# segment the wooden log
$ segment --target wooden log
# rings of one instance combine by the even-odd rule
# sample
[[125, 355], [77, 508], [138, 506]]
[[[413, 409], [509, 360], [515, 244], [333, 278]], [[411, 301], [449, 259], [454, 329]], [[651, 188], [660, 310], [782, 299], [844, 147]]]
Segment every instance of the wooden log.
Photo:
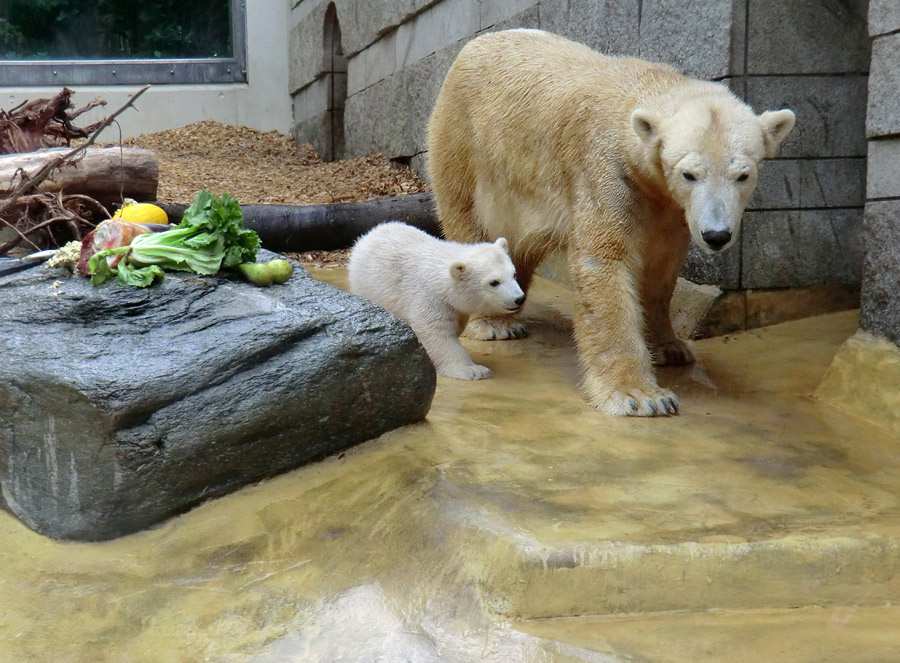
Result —
[[[72, 163], [65, 165], [41, 183], [38, 190], [44, 192], [61, 192], [65, 194], [80, 194], [90, 196], [103, 204], [108, 208], [126, 197], [141, 201], [156, 200], [159, 174], [156, 153], [149, 149], [116, 146], [103, 148], [91, 147]], [[54, 148], [28, 153], [0, 155], [0, 198], [11, 193], [21, 180], [16, 176], [20, 168], [30, 175], [46, 164], [68, 148]]]
[[[438, 237], [443, 233], [438, 222], [432, 192], [358, 202], [302, 206], [276, 205], [242, 205], [245, 227], [258, 232], [263, 248], [278, 252], [297, 252], [348, 248], [361, 236], [379, 224], [389, 221], [401, 221]], [[157, 203], [167, 212], [171, 223], [179, 223], [187, 205]]]

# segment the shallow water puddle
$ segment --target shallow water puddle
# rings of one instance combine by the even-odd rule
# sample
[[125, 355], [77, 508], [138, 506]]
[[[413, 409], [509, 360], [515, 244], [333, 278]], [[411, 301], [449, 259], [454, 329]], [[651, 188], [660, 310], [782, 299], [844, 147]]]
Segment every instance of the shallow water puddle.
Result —
[[[518, 618], [623, 612], [797, 605], [796, 600], [872, 604], [900, 594], [900, 444], [888, 434], [809, 398], [838, 345], [856, 329], [854, 314], [840, 314], [698, 343], [699, 364], [659, 373], [682, 400], [681, 416], [648, 420], [609, 418], [590, 409], [578, 394], [578, 371], [564, 291], [541, 280], [531, 302], [532, 335], [523, 341], [466, 343], [475, 358], [495, 370], [490, 381], [462, 382], [441, 378], [428, 421], [393, 432], [339, 455], [206, 504], [149, 531], [102, 544], [52, 542], [31, 532], [6, 513], [0, 513], [0, 661], [146, 662], [155, 661], [536, 661], [625, 661], [624, 650], [604, 647], [562, 623], [518, 630]], [[346, 283], [343, 271], [319, 271], [316, 276], [341, 286]], [[640, 654], [640, 636], [625, 639]], [[828, 559], [844, 560], [842, 570], [835, 572]]]

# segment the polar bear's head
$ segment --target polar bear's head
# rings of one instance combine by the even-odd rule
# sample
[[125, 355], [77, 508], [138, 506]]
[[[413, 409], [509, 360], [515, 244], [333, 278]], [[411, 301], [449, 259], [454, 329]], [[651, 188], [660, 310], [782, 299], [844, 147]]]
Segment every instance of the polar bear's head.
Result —
[[768, 111], [757, 116], [749, 107], [732, 97], [710, 100], [701, 97], [685, 103], [674, 113], [668, 116], [644, 109], [636, 109], [631, 116], [632, 128], [642, 143], [648, 160], [662, 170], [671, 196], [683, 207], [693, 241], [705, 250], [720, 251], [732, 245], [739, 233], [742, 214], [756, 186], [758, 168], [761, 160], [775, 156], [781, 143], [794, 127], [795, 117], [791, 110]]
[[460, 311], [469, 315], [502, 315], [518, 312], [525, 300], [525, 296], [515, 277], [515, 268], [508, 254], [508, 244], [506, 238], [499, 238], [496, 242], [473, 244], [463, 256], [450, 264], [450, 275], [454, 284], [453, 297], [453, 305]]

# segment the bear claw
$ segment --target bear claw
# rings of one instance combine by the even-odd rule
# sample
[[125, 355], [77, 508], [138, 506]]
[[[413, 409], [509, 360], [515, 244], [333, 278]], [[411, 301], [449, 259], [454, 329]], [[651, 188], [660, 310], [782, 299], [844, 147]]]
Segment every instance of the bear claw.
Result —
[[695, 361], [695, 353], [688, 342], [676, 338], [674, 340], [661, 343], [655, 345], [652, 350], [653, 363], [656, 365], [683, 365], [691, 363]]
[[[649, 393], [656, 393], [652, 396], [640, 389], [607, 392], [605, 397], [594, 397], [590, 401], [594, 407], [610, 415], [647, 417], [666, 416], [678, 414], [678, 398], [668, 390], [658, 388]], [[633, 397], [631, 393], [637, 393]]]

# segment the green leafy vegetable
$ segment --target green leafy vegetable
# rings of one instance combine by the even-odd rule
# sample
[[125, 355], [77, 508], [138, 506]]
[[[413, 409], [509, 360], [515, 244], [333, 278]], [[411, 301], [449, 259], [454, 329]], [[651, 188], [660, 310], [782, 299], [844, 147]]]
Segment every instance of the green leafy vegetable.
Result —
[[[89, 261], [92, 283], [97, 286], [115, 275], [122, 284], [143, 287], [149, 285], [166, 270], [192, 271], [204, 275], [214, 275], [223, 267], [230, 268], [242, 263], [254, 261], [260, 246], [258, 235], [254, 231], [243, 228], [243, 214], [237, 199], [225, 193], [220, 199], [204, 189], [198, 193], [190, 207], [185, 211], [181, 223], [171, 230], [140, 235], [133, 240], [129, 246], [100, 251], [92, 256]], [[106, 256], [125, 254], [116, 268], [109, 267]]]

